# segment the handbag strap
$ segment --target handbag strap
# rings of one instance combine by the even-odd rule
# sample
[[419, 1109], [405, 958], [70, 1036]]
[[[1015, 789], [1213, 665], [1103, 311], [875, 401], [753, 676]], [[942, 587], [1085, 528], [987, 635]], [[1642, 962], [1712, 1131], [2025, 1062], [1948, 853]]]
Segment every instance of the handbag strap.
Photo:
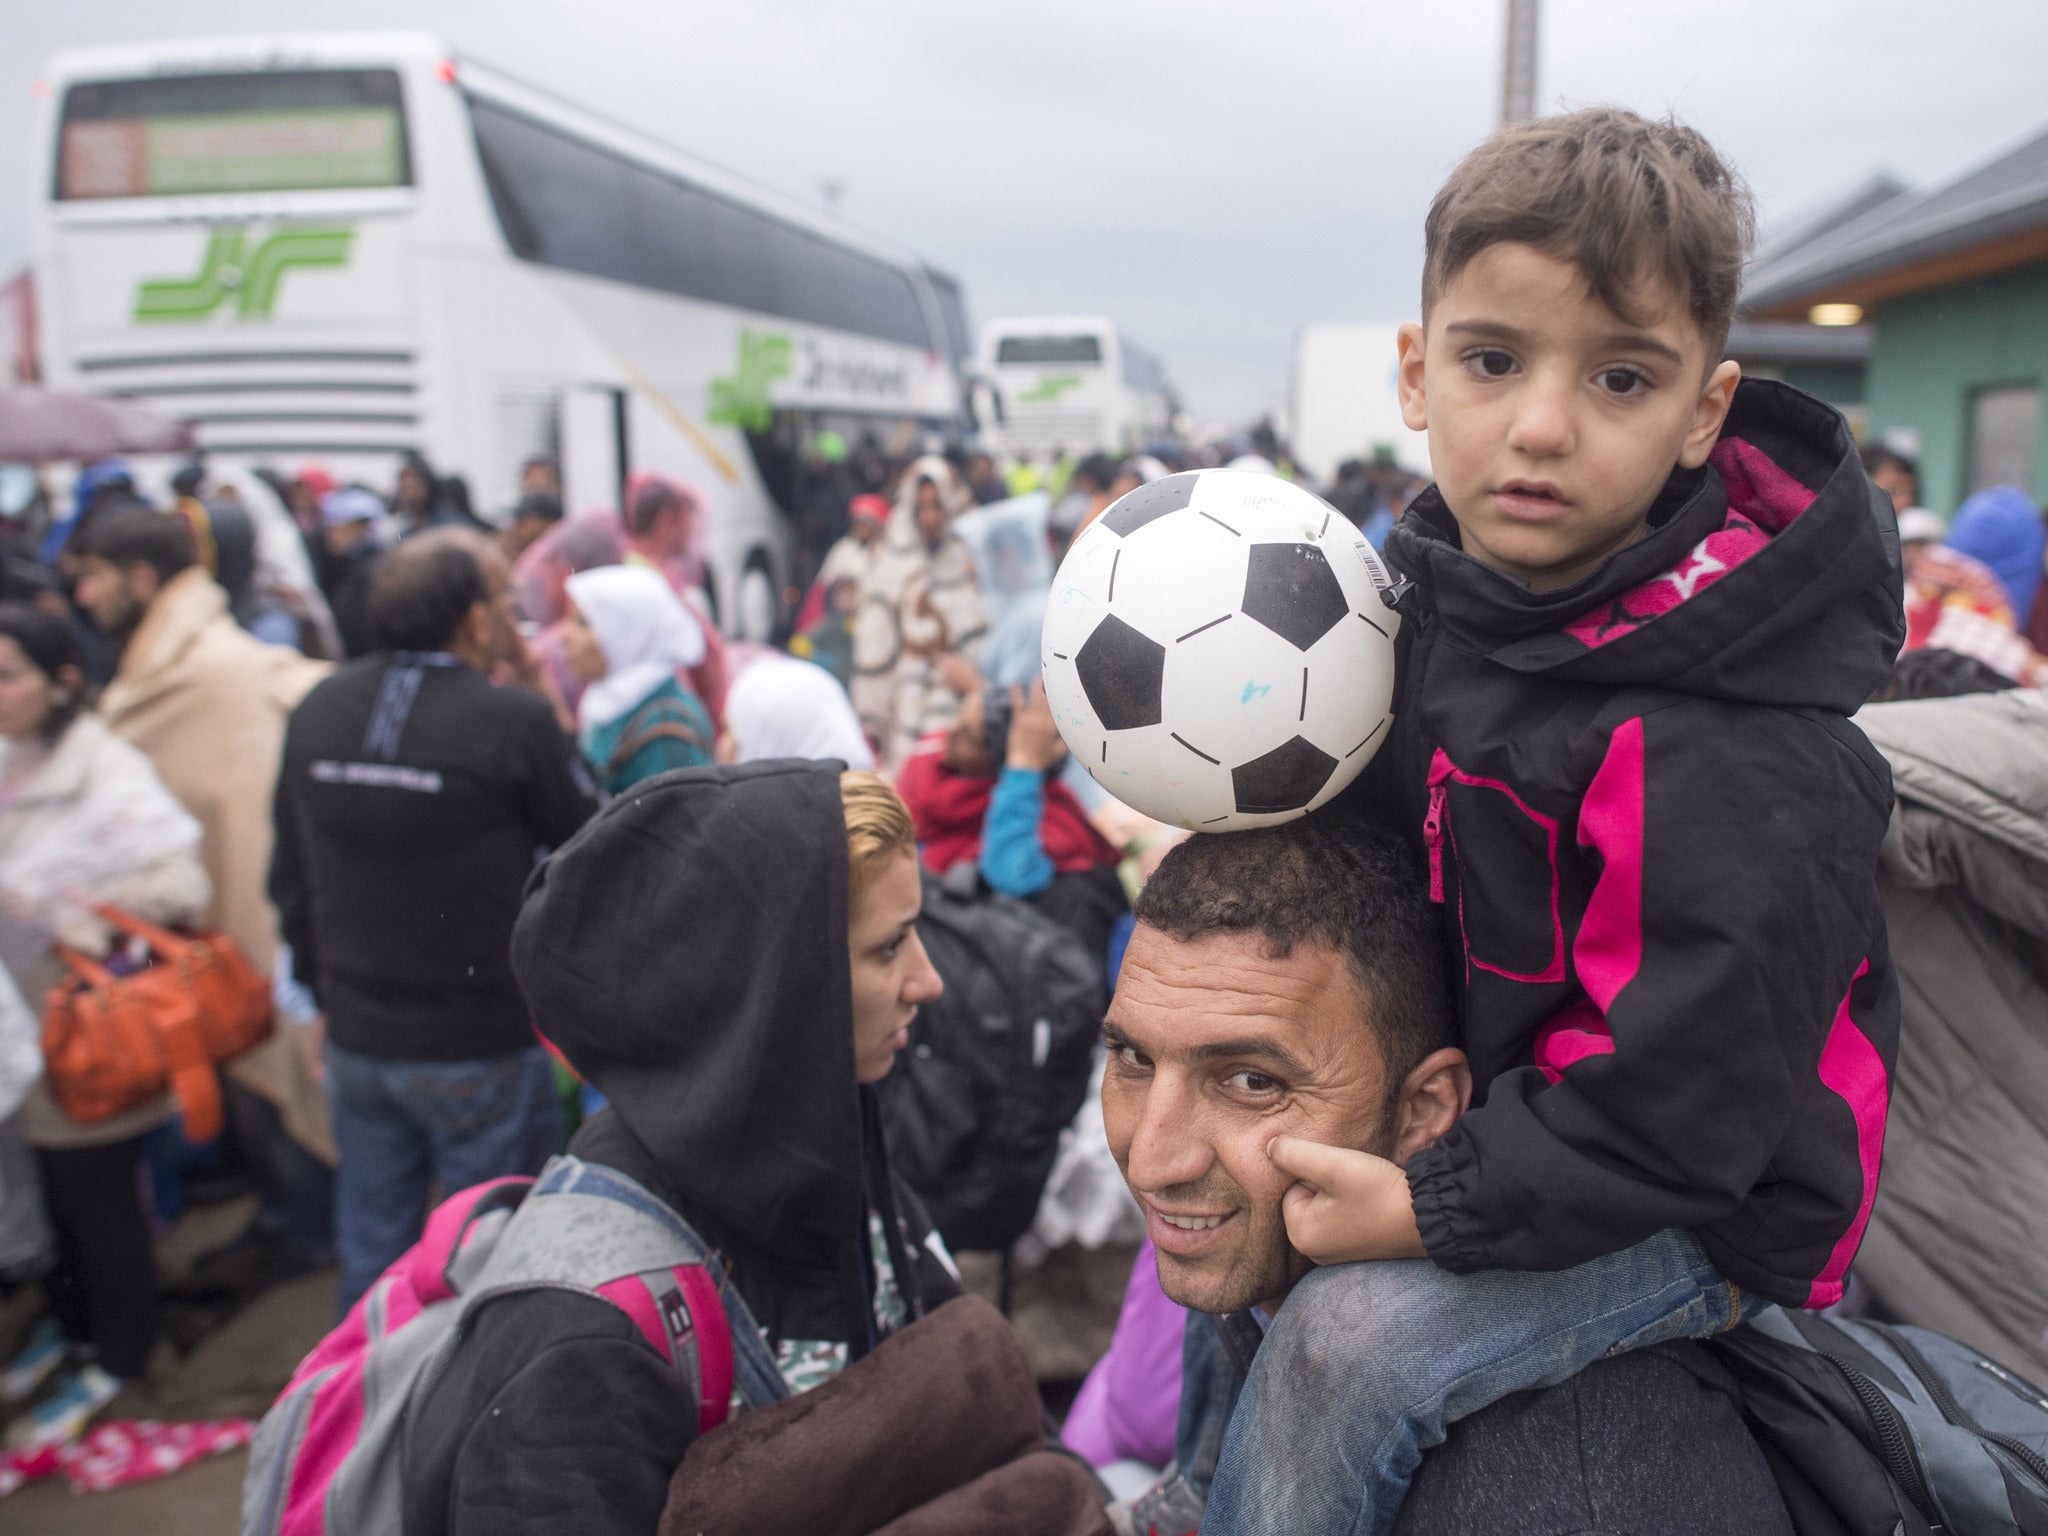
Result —
[[116, 979], [98, 962], [75, 949], [60, 943], [52, 944], [52, 952], [67, 969], [94, 990], [103, 990], [113, 987]]
[[168, 958], [192, 942], [160, 926], [148, 922], [108, 903], [95, 907], [94, 911], [101, 919], [117, 930], [142, 939], [159, 958]]
[[186, 1139], [196, 1144], [210, 1141], [220, 1134], [224, 1121], [222, 1095], [218, 1077], [201, 1035], [197, 1008], [188, 996], [179, 995], [174, 1012], [151, 1012], [150, 1021], [162, 1045], [168, 1085], [180, 1108]]

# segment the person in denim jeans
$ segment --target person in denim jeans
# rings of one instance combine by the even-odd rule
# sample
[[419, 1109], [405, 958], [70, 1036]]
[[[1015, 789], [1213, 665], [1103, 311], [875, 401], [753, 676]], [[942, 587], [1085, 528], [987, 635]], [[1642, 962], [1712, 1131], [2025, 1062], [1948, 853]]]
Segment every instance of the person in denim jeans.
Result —
[[432, 1187], [450, 1193], [512, 1173], [537, 1173], [556, 1148], [560, 1128], [550, 1058], [538, 1044], [500, 1056], [464, 1061], [381, 1060], [327, 1043], [324, 1056], [338, 1144], [344, 1148], [336, 1236], [341, 1268], [338, 1293], [342, 1312], [373, 1283], [389, 1262], [417, 1240]]
[[[1680, 1229], [1571, 1270], [1451, 1274], [1424, 1258], [1317, 1267], [1293, 1235], [1292, 1206], [1307, 1193], [1270, 1152], [1276, 1137], [1355, 1148], [1401, 1166], [1441, 1139], [1468, 1107], [1472, 1080], [1464, 1053], [1451, 1048], [1436, 915], [1399, 840], [1348, 818], [1317, 817], [1252, 832], [1198, 836], [1169, 853], [1139, 899], [1137, 927], [1103, 1031], [1110, 1053], [1102, 1097], [1108, 1143], [1146, 1217], [1166, 1295], [1190, 1308], [1175, 1468], [1129, 1510], [1129, 1530], [1172, 1536], [1195, 1529], [1327, 1532], [1387, 1528], [1424, 1453], [1445, 1440], [1449, 1424], [1515, 1392], [1559, 1384], [1602, 1356], [1728, 1329], [1757, 1304], [1718, 1275], [1692, 1236]], [[1695, 1530], [1674, 1511], [1651, 1510], [1637, 1529]], [[1748, 1506], [1773, 1507], [1755, 1457]], [[1697, 1505], [1700, 1488], [1674, 1482]]]
[[381, 650], [348, 663], [306, 697], [288, 726], [276, 800], [276, 840], [270, 883], [299, 980], [311, 988], [326, 1017], [327, 1086], [339, 1152], [335, 1218], [342, 1312], [420, 1236], [432, 1187], [448, 1194], [493, 1177], [537, 1174], [560, 1134], [549, 1068], [509, 963], [510, 940], [523, 889], [540, 855], [567, 842], [599, 806], [593, 779], [544, 698], [522, 687], [492, 685], [492, 669], [521, 661], [502, 555], [481, 536], [453, 529], [423, 532], [384, 556], [370, 593], [369, 620]]

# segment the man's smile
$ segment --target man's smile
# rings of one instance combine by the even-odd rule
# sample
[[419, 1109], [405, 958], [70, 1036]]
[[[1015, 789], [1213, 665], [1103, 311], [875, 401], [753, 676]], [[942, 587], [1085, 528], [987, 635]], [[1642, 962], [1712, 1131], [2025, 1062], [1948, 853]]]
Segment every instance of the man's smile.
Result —
[[1226, 1212], [1166, 1211], [1146, 1197], [1143, 1201], [1147, 1217], [1148, 1235], [1158, 1250], [1180, 1257], [1193, 1257], [1209, 1247], [1217, 1238], [1218, 1232], [1238, 1214], [1233, 1211]]

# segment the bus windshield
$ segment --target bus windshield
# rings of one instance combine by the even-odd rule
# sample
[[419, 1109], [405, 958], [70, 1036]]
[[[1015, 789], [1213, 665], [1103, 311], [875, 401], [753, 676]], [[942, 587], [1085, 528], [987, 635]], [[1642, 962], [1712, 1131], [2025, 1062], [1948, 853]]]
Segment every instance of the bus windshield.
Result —
[[1068, 336], [1006, 336], [998, 341], [996, 359], [997, 364], [1098, 364], [1103, 360], [1100, 338], [1093, 335]]
[[53, 189], [58, 200], [401, 186], [411, 183], [399, 77], [392, 69], [332, 69], [158, 77], [73, 84], [64, 94]]

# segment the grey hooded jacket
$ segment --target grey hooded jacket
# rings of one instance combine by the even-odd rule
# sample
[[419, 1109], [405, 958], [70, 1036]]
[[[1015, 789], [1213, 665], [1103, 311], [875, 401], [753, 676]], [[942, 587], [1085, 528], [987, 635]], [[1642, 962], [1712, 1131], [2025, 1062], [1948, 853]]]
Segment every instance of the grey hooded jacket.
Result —
[[1855, 1269], [1886, 1305], [1910, 1321], [1937, 1328], [2039, 1380], [2048, 1377], [2048, 1066], [2048, 694], [2023, 691], [1871, 705], [1855, 721], [1890, 762], [1898, 799], [1882, 849], [1879, 886], [1902, 991], [1902, 1034], [1880, 1191]]

